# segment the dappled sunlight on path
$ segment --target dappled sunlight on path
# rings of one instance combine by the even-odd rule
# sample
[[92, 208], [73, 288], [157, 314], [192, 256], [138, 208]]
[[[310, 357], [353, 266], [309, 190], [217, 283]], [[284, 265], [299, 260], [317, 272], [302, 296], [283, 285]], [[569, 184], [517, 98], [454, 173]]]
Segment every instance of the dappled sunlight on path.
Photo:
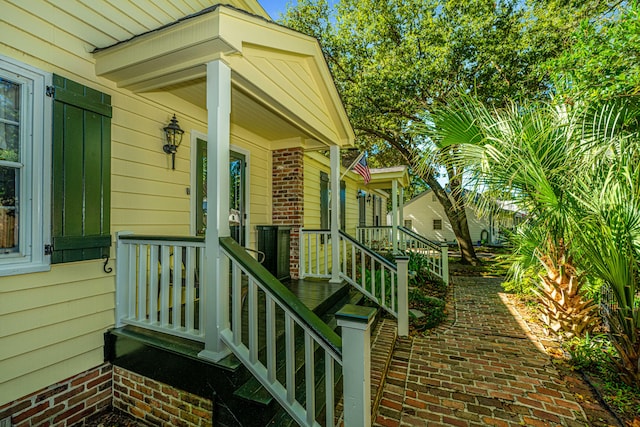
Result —
[[429, 336], [400, 340], [395, 350], [375, 425], [384, 426], [416, 425], [421, 426], [556, 426], [585, 426], [587, 422], [580, 406], [566, 389], [550, 359], [517, 313], [511, 311], [498, 279], [471, 277], [455, 277], [455, 315], [448, 324]]

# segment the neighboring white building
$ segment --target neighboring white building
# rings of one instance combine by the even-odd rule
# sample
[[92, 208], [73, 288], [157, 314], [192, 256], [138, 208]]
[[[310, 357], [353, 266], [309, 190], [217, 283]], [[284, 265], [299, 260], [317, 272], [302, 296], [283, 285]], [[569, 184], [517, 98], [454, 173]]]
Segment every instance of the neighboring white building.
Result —
[[[432, 190], [427, 190], [404, 204], [403, 211], [403, 226], [431, 240], [452, 242], [456, 240], [450, 223], [442, 206]], [[525, 215], [519, 211], [513, 205], [507, 202], [500, 203], [504, 213], [499, 215], [478, 215], [473, 204], [468, 202], [466, 209], [467, 219], [471, 238], [474, 244], [486, 243], [493, 244], [498, 244], [504, 241], [501, 230], [513, 228], [517, 221]]]

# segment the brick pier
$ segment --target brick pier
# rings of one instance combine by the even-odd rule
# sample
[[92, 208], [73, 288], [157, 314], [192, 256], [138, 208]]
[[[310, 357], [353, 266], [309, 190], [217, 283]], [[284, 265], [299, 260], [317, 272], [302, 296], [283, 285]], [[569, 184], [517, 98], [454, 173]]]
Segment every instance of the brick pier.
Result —
[[375, 419], [375, 426], [558, 426], [586, 426], [587, 422], [582, 409], [565, 387], [549, 357], [523, 326], [519, 315], [511, 313], [500, 297], [502, 291], [499, 279], [453, 277], [455, 284], [455, 319], [431, 335], [419, 338], [398, 340], [394, 351], [379, 410]]

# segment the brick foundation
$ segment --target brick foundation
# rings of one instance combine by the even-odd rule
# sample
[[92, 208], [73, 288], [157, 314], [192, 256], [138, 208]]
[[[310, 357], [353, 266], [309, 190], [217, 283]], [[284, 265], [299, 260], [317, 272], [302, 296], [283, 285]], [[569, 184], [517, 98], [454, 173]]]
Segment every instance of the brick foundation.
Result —
[[182, 427], [212, 426], [213, 412], [213, 405], [212, 401], [153, 380], [116, 366], [113, 370], [113, 407], [153, 425], [170, 425]]
[[108, 408], [111, 404], [112, 396], [112, 368], [110, 364], [104, 364], [34, 393], [0, 407], [0, 420], [11, 416], [11, 425], [16, 427], [56, 425], [61, 427], [75, 425], [82, 422], [86, 418]]
[[304, 153], [301, 147], [272, 151], [272, 221], [274, 225], [287, 225], [291, 227], [290, 234], [290, 273], [292, 279], [299, 279], [299, 260], [300, 254], [299, 247], [300, 231], [304, 222]]

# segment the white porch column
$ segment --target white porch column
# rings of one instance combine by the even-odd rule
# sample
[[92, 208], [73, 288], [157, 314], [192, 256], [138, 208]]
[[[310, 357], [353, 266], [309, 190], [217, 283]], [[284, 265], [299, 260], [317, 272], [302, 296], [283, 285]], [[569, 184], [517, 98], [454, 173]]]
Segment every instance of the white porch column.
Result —
[[228, 286], [229, 274], [228, 260], [220, 254], [219, 238], [230, 235], [228, 220], [229, 210], [229, 161], [231, 90], [231, 70], [226, 63], [219, 59], [207, 64], [206, 96], [207, 102], [208, 137], [207, 146], [207, 199], [208, 203], [204, 263], [200, 268], [203, 274], [201, 281], [201, 289], [203, 296], [200, 301], [200, 310], [204, 310], [205, 342], [205, 349], [199, 353], [199, 357], [216, 361], [228, 355], [229, 351], [221, 339], [221, 332], [229, 327], [229, 290]]
[[330, 283], [339, 283], [341, 280], [339, 275], [340, 271], [340, 249], [339, 245], [340, 241], [339, 237], [340, 219], [340, 147], [336, 145], [330, 146], [330, 165], [331, 169], [330, 174], [331, 202], [331, 221], [330, 225], [331, 235], [331, 258], [332, 262]]
[[[404, 214], [403, 210], [404, 204], [404, 187], [402, 186], [400, 187], [399, 198], [399, 213], [398, 226], [404, 226]], [[407, 248], [406, 242], [405, 240], [406, 236], [403, 232], [401, 235], [402, 243], [401, 249], [406, 250]]]
[[395, 254], [398, 250], [398, 232], [397, 228], [398, 220], [398, 184], [396, 180], [393, 180], [392, 183], [392, 250]]

